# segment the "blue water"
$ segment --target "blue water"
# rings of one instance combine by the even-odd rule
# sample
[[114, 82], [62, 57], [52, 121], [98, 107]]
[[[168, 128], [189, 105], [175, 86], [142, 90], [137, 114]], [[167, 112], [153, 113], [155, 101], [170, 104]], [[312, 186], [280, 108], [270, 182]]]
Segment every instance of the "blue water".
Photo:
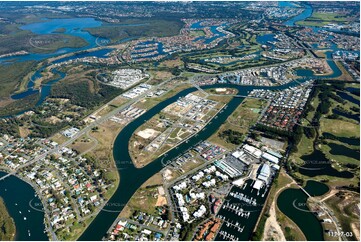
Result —
[[[208, 44], [217, 39], [220, 38], [224, 37], [226, 35], [223, 33], [218, 31], [217, 28], [220, 26], [210, 26], [210, 29], [214, 36], [210, 38], [206, 38], [205, 36], [201, 36], [193, 40], [196, 42], [196, 41], [203, 40], [205, 44]], [[202, 26], [201, 25], [202, 21], [194, 23], [190, 26], [190, 28], [195, 29], [202, 29], [206, 27]]]
[[54, 64], [64, 62], [75, 59], [80, 58], [91, 57], [93, 56], [99, 58], [106, 58], [109, 53], [115, 49], [109, 48], [105, 49], [102, 49], [94, 51], [89, 52], [87, 51], [79, 53], [77, 53], [74, 55], [58, 59], [58, 60], [53, 61]]
[[79, 48], [62, 48], [55, 51], [51, 53], [40, 54], [36, 53], [32, 53], [25, 55], [0, 58], [0, 63], [14, 60], [18, 62], [33, 60], [39, 61], [48, 58], [68, 53], [89, 49], [97, 46], [97, 41], [99, 42], [106, 39], [96, 37], [90, 34], [86, 31], [84, 31], [84, 28], [89, 28], [101, 26], [102, 22], [98, 21], [93, 18], [73, 18], [71, 19], [53, 19], [49, 20], [44, 18], [45, 22], [41, 22], [24, 25], [20, 27], [23, 30], [28, 30], [34, 33], [42, 35], [49, 34], [53, 34], [54, 31], [60, 28], [64, 28], [65, 32], [62, 34], [66, 34], [79, 37], [84, 39], [88, 44], [87, 46]]
[[331, 60], [327, 60], [328, 65], [329, 65], [333, 72], [331, 75], [322, 76], [313, 74], [313, 71], [306, 69], [299, 69], [295, 71], [297, 76], [303, 77], [309, 79], [313, 79], [318, 78], [316, 79], [334, 78], [340, 76], [342, 73], [340, 69], [337, 66], [335, 62]]
[[[157, 57], [157, 56], [166, 54], [165, 50], [164, 52], [163, 44], [162, 42], [152, 41], [146, 41], [138, 44], [139, 45], [135, 47], [136, 52], [131, 53], [134, 54], [142, 54], [151, 53], [155, 51], [153, 50], [157, 50], [157, 52], [156, 54], [152, 54], [136, 57], [132, 59], [150, 58]], [[141, 50], [149, 48], [144, 46], [140, 46], [143, 45], [155, 44], [158, 43], [157, 48], [153, 48], [152, 50], [142, 51]]]
[[[37, 241], [39, 240], [44, 241], [48, 241], [47, 235], [43, 232], [45, 228], [43, 223], [44, 219], [44, 214], [42, 211], [42, 203], [35, 195], [34, 189], [27, 183], [18, 178], [14, 176], [11, 176], [1, 181], [0, 182], [0, 195], [3, 199], [6, 205], [6, 207], [11, 217], [15, 220], [16, 230], [15, 240], [20, 241], [28, 240]], [[0, 171], [0, 177], [6, 176], [6, 173]], [[24, 221], [24, 216], [26, 218]]]
[[297, 7], [297, 5], [292, 2], [286, 1], [280, 1], [278, 5], [280, 7]]
[[[304, 4], [305, 10], [300, 14], [290, 19], [283, 23], [288, 26], [295, 26], [295, 22], [304, 20], [305, 19], [311, 16], [313, 11], [312, 7], [308, 5]], [[288, 3], [286, 2], [280, 2], [279, 4], [285, 5]], [[289, 5], [290, 8], [293, 5]]]
[[[58, 78], [49, 82], [44, 85], [41, 86], [41, 91], [34, 89], [34, 85], [36, 80], [41, 77], [41, 73], [46, 67], [46, 65], [35, 72], [31, 78], [27, 86], [27, 90], [21, 93], [15, 94], [11, 96], [11, 98], [16, 100], [21, 99], [33, 94], [41, 92], [40, 93], [40, 98], [37, 104], [38, 105], [40, 105], [50, 93], [51, 87], [51, 85], [57, 82], [62, 79], [65, 75], [65, 74], [55, 69], [53, 69], [53, 73], [57, 73], [60, 74], [61, 78]], [[90, 52], [85, 52], [74, 55], [67, 57], [62, 58], [55, 61], [52, 63], [59, 63], [67, 61], [78, 58], [81, 58], [93, 56], [100, 58], [105, 57], [106, 57], [106, 55], [114, 49], [103, 49]]]
[[269, 45], [268, 41], [269, 43], [269, 41], [272, 42], [277, 41], [276, 37], [275, 39], [275, 34], [267, 34], [259, 36], [256, 39], [257, 42], [261, 44]]

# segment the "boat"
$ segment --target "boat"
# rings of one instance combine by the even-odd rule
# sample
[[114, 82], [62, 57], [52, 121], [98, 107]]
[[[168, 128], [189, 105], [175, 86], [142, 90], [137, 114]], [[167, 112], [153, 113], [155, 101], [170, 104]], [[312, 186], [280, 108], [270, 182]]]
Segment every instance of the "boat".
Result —
[[20, 214], [23, 212], [19, 211], [19, 215]]
[[24, 217], [24, 221], [25, 220], [28, 218]]
[[30, 238], [31, 235], [30, 230], [28, 230], [28, 235]]

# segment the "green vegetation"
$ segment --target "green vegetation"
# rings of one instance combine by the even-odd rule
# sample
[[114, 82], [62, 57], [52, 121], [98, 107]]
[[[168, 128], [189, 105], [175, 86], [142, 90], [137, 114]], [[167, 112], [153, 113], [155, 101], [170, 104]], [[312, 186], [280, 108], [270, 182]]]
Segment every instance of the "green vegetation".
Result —
[[[234, 149], [236, 145], [230, 142], [225, 139], [221, 138], [221, 135], [224, 131], [229, 130], [235, 131], [239, 134], [233, 134], [239, 137], [240, 133], [244, 136], [238, 139], [243, 139], [248, 131], [250, 127], [252, 127], [256, 122], [259, 116], [261, 109], [265, 106], [265, 102], [262, 100], [250, 98], [246, 98], [228, 118], [226, 122], [222, 125], [216, 133], [211, 136], [209, 140], [214, 143], [218, 144], [226, 148], [230, 149]], [[213, 98], [210, 95], [209, 99]]]
[[4, 107], [1, 107], [0, 110], [0, 116], [8, 116], [17, 114], [22, 111], [28, 110], [34, 107], [38, 101], [39, 99], [39, 95], [36, 93], [23, 98], [12, 102]]
[[333, 13], [327, 13], [319, 12], [315, 11], [317, 12], [313, 12], [311, 17], [307, 19], [312, 20], [329, 21], [340, 21], [342, 22], [347, 21], [347, 16], [343, 15], [345, 14]]
[[[347, 170], [357, 168], [359, 164], [359, 123], [354, 120], [336, 115], [333, 110], [337, 107], [341, 107], [347, 112], [351, 112], [352, 108], [358, 106], [338, 96], [336, 91], [340, 90], [345, 91], [345, 83], [341, 81], [325, 81], [318, 81], [311, 94], [302, 121], [303, 126], [297, 126], [294, 132], [297, 138], [293, 144], [291, 158], [298, 163], [303, 163], [302, 156], [310, 154], [316, 149], [322, 152], [327, 158], [333, 162], [333, 167], [337, 169]], [[303, 176], [297, 172], [293, 174], [296, 180], [301, 181]], [[352, 183], [356, 180], [353, 179], [347, 183]]]
[[193, 30], [195, 31], [191, 31], [190, 34], [192, 37], [198, 37], [205, 36], [205, 32], [202, 30]]
[[285, 226], [285, 237], [287, 241], [295, 241], [295, 238], [292, 232], [292, 229], [291, 228], [287, 226], [286, 228]]
[[120, 89], [107, 85], [102, 84], [98, 82], [85, 79], [72, 83], [60, 82], [54, 85], [51, 92], [50, 97], [57, 98], [66, 98], [70, 99], [73, 104], [81, 106], [87, 108], [93, 108], [105, 102], [109, 101], [114, 98], [121, 93]]
[[0, 23], [0, 55], [24, 50], [29, 52], [38, 53], [48, 53], [56, 51], [58, 49], [66, 47], [75, 48], [86, 46], [87, 42], [83, 38], [75, 36], [63, 34], [62, 32], [56, 32], [58, 31], [62, 31], [62, 29], [57, 30], [53, 34], [43, 35], [39, 35], [35, 34], [30, 31], [22, 30], [18, 28], [20, 25], [15, 24], [10, 24]]
[[219, 133], [219, 135], [221, 138], [227, 140], [225, 141], [236, 145], [240, 145], [242, 143], [243, 139], [243, 134], [237, 131], [232, 130], [228, 129]]
[[316, 12], [313, 12], [312, 16], [302, 21], [300, 21], [296, 22], [297, 25], [312, 26], [316, 26], [318, 27], [326, 25], [331, 23], [340, 22], [342, 23], [348, 21], [347, 16], [337, 13], [326, 13], [320, 12], [314, 11]]
[[3, 119], [0, 120], [0, 133], [3, 134], [14, 135], [12, 136], [18, 137], [19, 135], [19, 127], [20, 123], [17, 119], [13, 118], [9, 118], [5, 120]]
[[262, 238], [265, 227], [266, 222], [270, 214], [264, 213], [261, 218], [259, 222], [256, 230], [253, 234], [251, 240], [254, 241], [262, 241]]
[[304, 20], [306, 21], [300, 21], [296, 22], [297, 25], [306, 26], [310, 26], [321, 27], [330, 23], [331, 22], [317, 21], [308, 21]]
[[6, 65], [0, 65], [0, 100], [4, 98], [8, 98], [15, 90], [20, 84], [22, 82], [26, 82], [26, 84], [28, 80], [24, 80], [28, 73], [35, 69], [36, 65], [36, 61], [24, 61], [26, 62], [22, 62]]
[[54, 29], [53, 33], [63, 33], [67, 30], [64, 28], [59, 28], [55, 30]]
[[121, 40], [128, 38], [154, 37], [174, 36], [178, 34], [180, 30], [183, 26], [183, 22], [176, 20], [167, 20], [145, 19], [128, 19], [123, 21], [119, 25], [115, 24], [106, 24], [99, 27], [84, 29], [92, 35], [105, 38], [110, 39], [112, 43]]
[[29, 38], [30, 46], [27, 50], [34, 53], [50, 53], [62, 48], [79, 48], [87, 46], [89, 43], [82, 38], [77, 36], [74, 36], [60, 33], [58, 34], [53, 34], [37, 36], [30, 39]]
[[3, 241], [9, 240], [13, 240], [15, 235], [15, 224], [13, 220], [8, 213], [3, 200], [0, 196], [0, 240]]

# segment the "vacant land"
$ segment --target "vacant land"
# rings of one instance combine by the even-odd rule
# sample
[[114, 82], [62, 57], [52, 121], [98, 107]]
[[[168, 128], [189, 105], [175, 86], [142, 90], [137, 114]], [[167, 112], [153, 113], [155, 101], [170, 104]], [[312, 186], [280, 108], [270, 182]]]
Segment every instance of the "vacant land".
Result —
[[119, 216], [119, 217], [128, 218], [132, 215], [134, 211], [138, 210], [139, 211], [145, 212], [149, 214], [153, 214], [157, 211], [155, 209], [158, 199], [159, 195], [158, 191], [158, 187], [162, 186], [163, 182], [161, 173], [158, 172], [146, 181], [135, 193], [123, 209]]
[[223, 135], [224, 131], [230, 130], [241, 134], [243, 136], [239, 139], [243, 139], [251, 126], [255, 124], [259, 116], [261, 111], [265, 106], [266, 103], [263, 101], [258, 99], [246, 98], [228, 118], [224, 124], [219, 128], [217, 132], [212, 135], [208, 140], [212, 142], [220, 145], [231, 150], [235, 148], [239, 143], [230, 143], [228, 138]]
[[348, 234], [353, 233], [348, 239], [356, 241], [359, 236], [359, 220], [360, 216], [359, 203], [360, 202], [358, 193], [347, 191], [340, 191], [334, 196], [332, 196], [325, 201], [327, 205], [331, 208], [341, 225], [342, 229], [345, 233], [348, 232]]

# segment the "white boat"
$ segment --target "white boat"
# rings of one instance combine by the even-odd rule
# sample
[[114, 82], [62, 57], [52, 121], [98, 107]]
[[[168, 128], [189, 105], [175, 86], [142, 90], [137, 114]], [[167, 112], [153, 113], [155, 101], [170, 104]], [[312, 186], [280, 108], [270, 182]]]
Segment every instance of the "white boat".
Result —
[[20, 214], [23, 212], [19, 211], [19, 215]]
[[25, 220], [28, 218], [24, 217], [24, 221]]

